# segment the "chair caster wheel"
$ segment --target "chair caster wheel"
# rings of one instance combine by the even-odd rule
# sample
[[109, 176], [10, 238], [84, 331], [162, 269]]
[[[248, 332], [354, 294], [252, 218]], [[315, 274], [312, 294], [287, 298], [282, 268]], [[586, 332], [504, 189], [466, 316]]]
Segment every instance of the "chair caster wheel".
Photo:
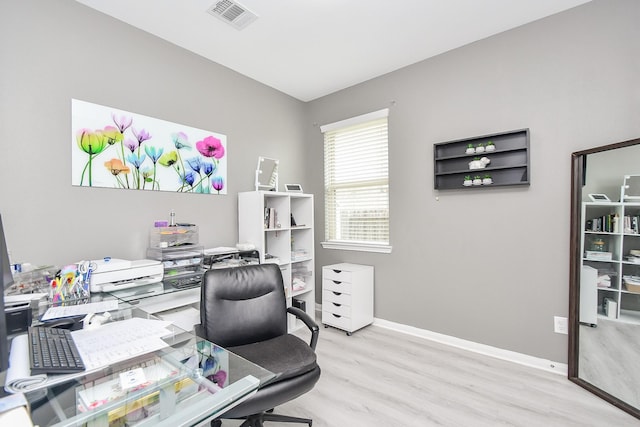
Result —
[[348, 336], [351, 336], [352, 334], [352, 332], [346, 332], [347, 337]]
[[211, 427], [221, 427], [222, 425], [222, 421], [218, 419], [214, 420], [212, 420], [210, 424], [211, 424]]
[[328, 328], [328, 325], [325, 324], [324, 326], [323, 324], [324, 328]]

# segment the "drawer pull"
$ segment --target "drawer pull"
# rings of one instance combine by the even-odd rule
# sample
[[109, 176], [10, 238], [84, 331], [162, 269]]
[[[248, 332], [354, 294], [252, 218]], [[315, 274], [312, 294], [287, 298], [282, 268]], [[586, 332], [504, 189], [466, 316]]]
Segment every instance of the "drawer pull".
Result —
[[334, 272], [338, 274], [342, 272], [341, 270], [333, 269]]
[[341, 318], [343, 316], [335, 314], [332, 313], [333, 316], [337, 318]]
[[333, 294], [337, 296], [339, 296], [343, 294], [340, 292], [332, 291]]
[[337, 281], [333, 280], [334, 285], [335, 284], [339, 284], [338, 285], [342, 283], [341, 281]]
[[332, 303], [334, 306], [339, 307], [343, 304], [333, 303]]

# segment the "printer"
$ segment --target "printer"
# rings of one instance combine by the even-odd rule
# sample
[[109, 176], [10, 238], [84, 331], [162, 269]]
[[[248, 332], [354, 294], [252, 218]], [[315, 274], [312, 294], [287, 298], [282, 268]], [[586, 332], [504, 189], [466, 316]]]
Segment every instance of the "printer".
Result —
[[106, 259], [91, 261], [92, 266], [96, 267], [92, 270], [89, 281], [91, 292], [108, 292], [153, 284], [162, 281], [164, 269], [161, 261], [145, 259], [132, 261], [120, 259], [104, 258]]

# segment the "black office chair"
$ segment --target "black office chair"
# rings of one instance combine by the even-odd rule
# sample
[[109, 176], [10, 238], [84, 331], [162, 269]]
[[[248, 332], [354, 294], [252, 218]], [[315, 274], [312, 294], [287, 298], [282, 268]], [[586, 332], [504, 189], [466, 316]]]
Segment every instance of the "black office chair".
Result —
[[[255, 394], [224, 414], [221, 419], [246, 419], [240, 427], [262, 427], [264, 421], [274, 421], [312, 424], [312, 420], [271, 413], [274, 408], [311, 390], [320, 377], [320, 368], [316, 362], [315, 349], [319, 333], [319, 327], [308, 314], [298, 308], [286, 306], [282, 275], [278, 266], [273, 263], [240, 267], [209, 270], [205, 273], [201, 289], [200, 318], [201, 324], [196, 326], [197, 335], [227, 349], [276, 374], [276, 378], [261, 386]], [[287, 332], [287, 313], [291, 313], [303, 321], [311, 332], [310, 344]], [[212, 427], [220, 427], [222, 422], [218, 419], [211, 422]]]

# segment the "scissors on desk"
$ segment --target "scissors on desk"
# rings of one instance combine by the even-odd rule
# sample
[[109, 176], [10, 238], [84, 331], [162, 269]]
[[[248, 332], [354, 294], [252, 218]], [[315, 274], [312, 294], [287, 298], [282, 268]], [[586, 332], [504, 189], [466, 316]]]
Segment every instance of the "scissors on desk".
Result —
[[97, 264], [92, 261], [82, 261], [78, 263], [78, 272], [82, 274], [82, 278], [84, 283], [88, 287], [92, 271], [95, 271], [97, 268]]

